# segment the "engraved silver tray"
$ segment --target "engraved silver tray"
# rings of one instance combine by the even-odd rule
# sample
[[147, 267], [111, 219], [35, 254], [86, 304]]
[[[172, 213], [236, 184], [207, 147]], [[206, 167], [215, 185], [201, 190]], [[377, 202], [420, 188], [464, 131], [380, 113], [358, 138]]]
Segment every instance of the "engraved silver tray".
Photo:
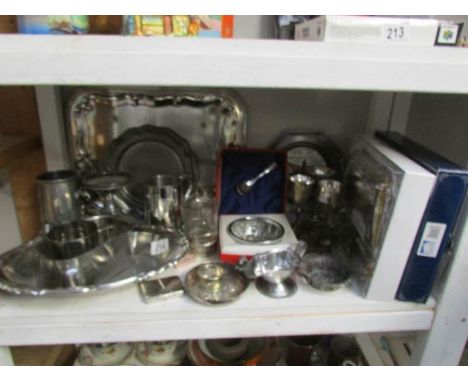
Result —
[[[83, 90], [69, 94], [67, 108], [67, 136], [72, 165], [81, 173], [95, 173], [98, 169], [100, 160], [109, 144], [129, 129], [146, 125], [169, 128], [187, 142], [197, 157], [199, 181], [211, 184], [215, 174], [215, 166], [216, 154], [222, 146], [242, 146], [246, 144], [246, 130], [247, 118], [244, 104], [235, 92], [168, 89], [146, 91], [124, 90]], [[65, 99], [70, 89], [64, 91]]]

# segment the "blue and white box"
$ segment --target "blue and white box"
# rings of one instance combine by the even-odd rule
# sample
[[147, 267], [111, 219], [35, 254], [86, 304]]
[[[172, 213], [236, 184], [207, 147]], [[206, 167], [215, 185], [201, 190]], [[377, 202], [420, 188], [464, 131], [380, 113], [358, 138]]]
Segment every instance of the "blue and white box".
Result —
[[430, 295], [444, 257], [450, 245], [454, 230], [458, 222], [464, 203], [467, 198], [468, 184], [468, 171], [461, 168], [457, 165], [398, 133], [376, 132], [377, 137], [416, 162], [436, 176], [436, 181], [423, 217], [399, 286], [396, 296], [397, 300], [424, 303]]

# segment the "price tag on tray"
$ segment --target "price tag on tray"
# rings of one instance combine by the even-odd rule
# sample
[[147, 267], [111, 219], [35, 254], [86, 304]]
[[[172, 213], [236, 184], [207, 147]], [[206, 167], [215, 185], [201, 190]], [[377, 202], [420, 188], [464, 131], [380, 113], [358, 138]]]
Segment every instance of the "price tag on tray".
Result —
[[150, 253], [151, 255], [155, 256], [160, 255], [167, 252], [169, 249], [169, 239], [167, 238], [163, 238], [161, 239], [155, 239], [151, 242]]

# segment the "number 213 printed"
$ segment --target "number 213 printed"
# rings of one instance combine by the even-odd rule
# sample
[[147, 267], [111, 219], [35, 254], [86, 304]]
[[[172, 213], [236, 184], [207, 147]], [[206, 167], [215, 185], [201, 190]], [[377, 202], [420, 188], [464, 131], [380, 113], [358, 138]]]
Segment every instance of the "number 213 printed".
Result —
[[385, 28], [386, 36], [386, 40], [402, 40], [406, 39], [406, 29], [403, 25], [398, 27], [389, 27]]

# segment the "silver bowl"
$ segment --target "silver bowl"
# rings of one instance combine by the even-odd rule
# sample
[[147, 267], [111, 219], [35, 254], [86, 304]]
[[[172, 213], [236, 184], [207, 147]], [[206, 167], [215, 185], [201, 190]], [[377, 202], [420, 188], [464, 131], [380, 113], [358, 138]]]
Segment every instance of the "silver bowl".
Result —
[[347, 284], [350, 279], [350, 271], [347, 262], [340, 256], [334, 255], [330, 253], [325, 253], [323, 254], [309, 254], [303, 257], [298, 269], [298, 273], [309, 285], [318, 290], [323, 291], [333, 291], [338, 289]]
[[292, 296], [297, 291], [297, 286], [295, 282], [291, 277], [300, 263], [300, 256], [301, 252], [305, 251], [305, 245], [301, 241], [295, 248], [275, 249], [264, 253], [256, 254], [247, 264], [244, 270], [246, 276], [251, 279], [256, 279], [256, 288], [263, 294], [275, 298], [280, 298]]
[[240, 272], [230, 265], [219, 263], [206, 263], [198, 266], [189, 271], [185, 279], [185, 287], [188, 295], [196, 301], [205, 305], [221, 305], [230, 303], [238, 299], [241, 294], [245, 291], [249, 284], [249, 280]]
[[249, 244], [266, 245], [278, 243], [284, 235], [285, 231], [283, 226], [275, 220], [261, 217], [248, 216], [248, 217], [241, 218], [234, 221], [228, 226], [228, 234], [236, 241], [243, 244]]

